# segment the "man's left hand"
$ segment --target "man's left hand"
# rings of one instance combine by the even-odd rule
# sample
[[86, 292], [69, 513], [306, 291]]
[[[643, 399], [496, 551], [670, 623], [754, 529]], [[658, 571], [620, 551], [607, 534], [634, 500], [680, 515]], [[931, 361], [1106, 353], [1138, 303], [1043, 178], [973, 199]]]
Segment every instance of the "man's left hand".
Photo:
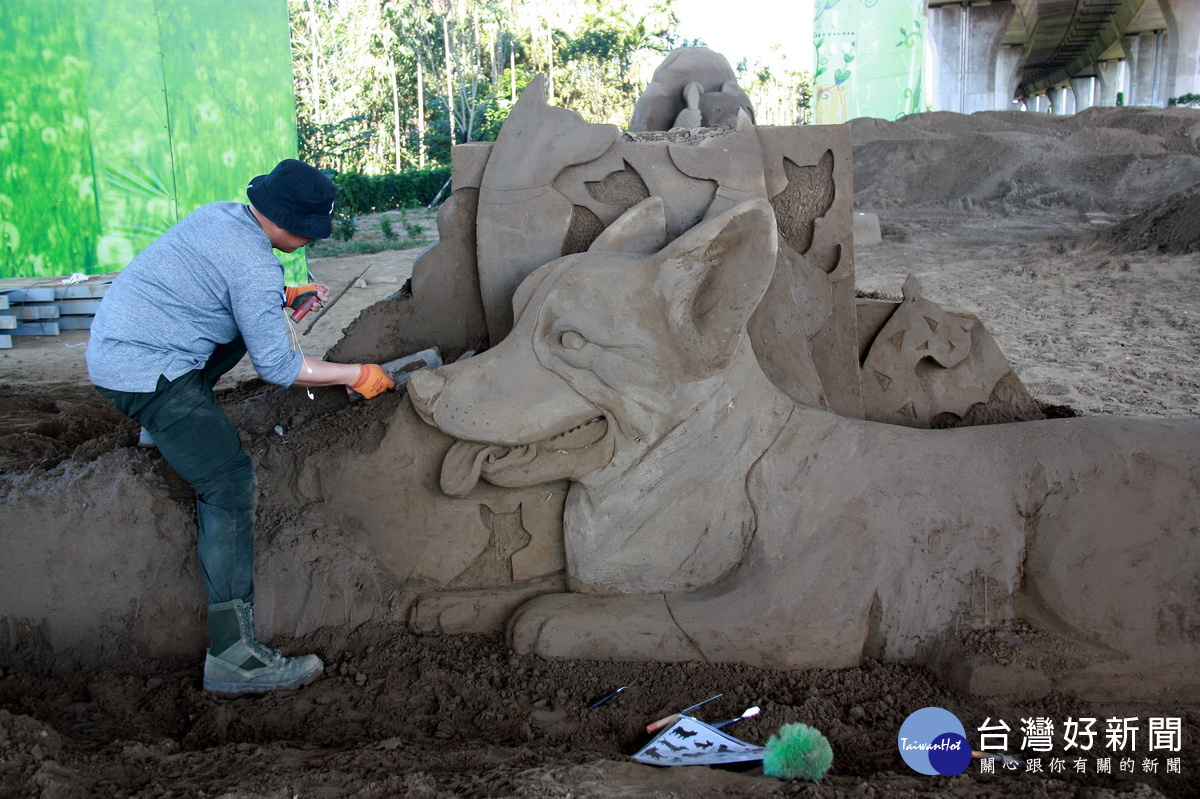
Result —
[[285, 286], [285, 304], [294, 310], [298, 310], [301, 305], [311, 297], [315, 295], [318, 301], [315, 307], [317, 311], [324, 305], [328, 298], [329, 290], [324, 284], [314, 282], [298, 286]]

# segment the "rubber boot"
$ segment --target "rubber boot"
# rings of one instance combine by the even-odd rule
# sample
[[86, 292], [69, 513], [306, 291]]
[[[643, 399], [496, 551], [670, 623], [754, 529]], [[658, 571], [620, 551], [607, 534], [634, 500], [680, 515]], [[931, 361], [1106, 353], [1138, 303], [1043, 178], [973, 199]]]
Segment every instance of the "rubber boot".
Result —
[[286, 658], [277, 650], [259, 643], [255, 636], [251, 606], [237, 599], [209, 606], [208, 625], [211, 642], [206, 658], [203, 685], [204, 689], [219, 696], [228, 697], [299, 687], [315, 680], [323, 670], [323, 662], [314, 654]]

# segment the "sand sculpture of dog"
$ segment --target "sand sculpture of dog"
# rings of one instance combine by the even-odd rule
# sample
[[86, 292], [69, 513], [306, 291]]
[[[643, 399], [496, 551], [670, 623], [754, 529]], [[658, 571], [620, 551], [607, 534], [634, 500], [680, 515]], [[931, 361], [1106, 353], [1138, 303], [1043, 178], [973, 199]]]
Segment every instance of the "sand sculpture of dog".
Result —
[[498, 346], [473, 359], [413, 376], [409, 390], [421, 417], [459, 440], [443, 465], [443, 490], [463, 496], [480, 477], [501, 486], [522, 486], [564, 477], [572, 480], [563, 519], [570, 593], [542, 595], [521, 607], [510, 622], [510, 639], [517, 650], [580, 658], [734, 661], [769, 667], [846, 667], [868, 656], [907, 659], [923, 657], [950, 631], [1022, 618], [1090, 653], [1076, 680], [1135, 674], [1159, 684], [1195, 684], [1200, 624], [1200, 424], [1184, 421], [1096, 417], [931, 431], [856, 420], [796, 405], [763, 375], [746, 333], [746, 322], [770, 282], [776, 249], [775, 220], [767, 203], [751, 200], [699, 225], [655, 253], [621, 252], [647, 239], [619, 222], [587, 252], [559, 258], [528, 276], [514, 297], [515, 329]]

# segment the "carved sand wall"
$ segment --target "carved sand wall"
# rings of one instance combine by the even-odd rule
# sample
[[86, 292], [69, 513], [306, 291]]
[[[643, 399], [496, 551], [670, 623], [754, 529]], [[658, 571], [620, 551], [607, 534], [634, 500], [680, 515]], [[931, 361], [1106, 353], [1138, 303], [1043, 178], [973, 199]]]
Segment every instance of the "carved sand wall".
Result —
[[[354, 360], [383, 360], [436, 344], [448, 356], [498, 343], [512, 327], [511, 299], [521, 281], [537, 267], [565, 254], [586, 251], [605, 229], [635, 205], [653, 196], [662, 202], [664, 223], [655, 240], [662, 245], [704, 220], [748, 199], [768, 199], [775, 213], [779, 244], [773, 281], [747, 327], [765, 373], [796, 402], [850, 416], [925, 427], [960, 424], [971, 407], [973, 422], [1042, 418], [1041, 414], [977, 319], [969, 323], [980, 343], [969, 346], [967, 357], [940, 361], [911, 347], [905, 354], [889, 354], [875, 335], [898, 304], [856, 302], [853, 262], [853, 167], [847, 126], [755, 127], [747, 116], [712, 128], [621, 133], [612, 125], [590, 125], [571, 112], [546, 106], [544, 81], [537, 79], [523, 93], [496, 142], [457, 146], [453, 153], [453, 192], [439, 215], [440, 241], [419, 259], [413, 272], [412, 297], [368, 310], [329, 357]], [[697, 56], [682, 48], [671, 69]], [[720, 59], [714, 79], [726, 80], [727, 63]], [[711, 50], [697, 59], [712, 66]]]
[[[977, 422], [1043, 418], [978, 320], [968, 323], [982, 342], [967, 347], [965, 357], [940, 360], [911, 346], [904, 354], [889, 355], [875, 338], [886, 310], [904, 307], [856, 303], [853, 261], [853, 170], [847, 126], [756, 128], [744, 114], [735, 124], [704, 129], [621, 133], [611, 125], [590, 125], [573, 113], [546, 105], [544, 82], [538, 79], [525, 90], [495, 143], [465, 144], [454, 149], [454, 191], [439, 217], [441, 240], [414, 268], [413, 300], [374, 310], [355, 326], [331, 357], [389, 359], [397, 352], [437, 345], [454, 354], [501, 341], [512, 327], [512, 298], [520, 282], [537, 267], [563, 255], [586, 251], [607, 227], [640, 202], [654, 196], [662, 202], [664, 222], [655, 239], [660, 246], [704, 220], [752, 198], [769, 200], [780, 234], [773, 280], [747, 328], [767, 376], [797, 402], [850, 416], [924, 427], [959, 423], [969, 408], [990, 401], [993, 411], [972, 416]], [[858, 328], [863, 313], [868, 339]]]
[[1045, 416], [980, 321], [969, 313], [944, 309], [922, 296], [920, 283], [911, 275], [904, 284], [902, 303], [862, 300], [856, 305], [864, 405], [873, 420], [915, 427], [950, 427], [1034, 420]]

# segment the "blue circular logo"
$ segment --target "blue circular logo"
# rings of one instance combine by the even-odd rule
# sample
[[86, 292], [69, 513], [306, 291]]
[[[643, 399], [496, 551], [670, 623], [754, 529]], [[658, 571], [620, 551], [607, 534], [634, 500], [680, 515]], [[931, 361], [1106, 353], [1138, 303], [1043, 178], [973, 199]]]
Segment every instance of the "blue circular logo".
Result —
[[950, 712], [936, 707], [925, 707], [909, 715], [902, 725], [898, 735], [898, 745], [901, 756], [909, 767], [921, 774], [953, 776], [965, 771], [971, 760], [971, 748], [965, 737], [965, 729], [960, 721]]

